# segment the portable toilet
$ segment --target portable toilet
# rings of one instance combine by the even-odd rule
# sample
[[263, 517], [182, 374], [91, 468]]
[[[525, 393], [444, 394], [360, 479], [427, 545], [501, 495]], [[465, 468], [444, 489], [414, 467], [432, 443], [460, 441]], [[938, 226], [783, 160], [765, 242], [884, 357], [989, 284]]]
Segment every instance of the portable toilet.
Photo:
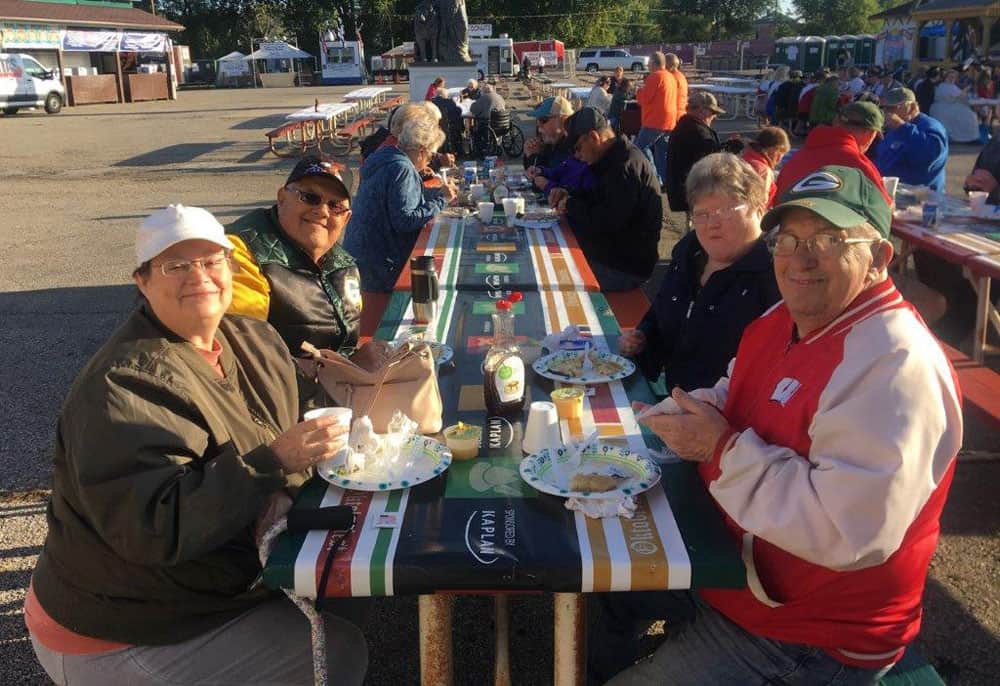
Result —
[[802, 37], [801, 48], [802, 53], [800, 65], [796, 65], [805, 73], [811, 73], [817, 71], [825, 65], [825, 53], [826, 41], [824, 38], [815, 36]]
[[826, 43], [826, 55], [825, 66], [831, 69], [835, 69], [838, 67], [837, 62], [837, 54], [842, 46], [842, 38], [839, 36], [832, 35], [825, 37]]
[[853, 35], [844, 35], [841, 40], [841, 48], [845, 50], [850, 57], [851, 64], [855, 66], [860, 66], [863, 64], [859, 62], [860, 52], [860, 40], [859, 36]]
[[784, 37], [776, 40], [775, 43], [772, 64], [776, 66], [790, 64], [789, 60], [788, 51], [795, 39], [794, 37]]
[[859, 43], [858, 57], [855, 61], [861, 65], [871, 65], [875, 63], [877, 40], [876, 36], [870, 34], [858, 35]]

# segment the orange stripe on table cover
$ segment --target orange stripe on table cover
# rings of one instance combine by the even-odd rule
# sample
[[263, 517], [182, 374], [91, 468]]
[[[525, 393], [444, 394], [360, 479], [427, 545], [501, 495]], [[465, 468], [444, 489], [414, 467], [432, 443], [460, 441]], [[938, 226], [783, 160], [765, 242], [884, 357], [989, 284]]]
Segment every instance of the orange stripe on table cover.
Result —
[[629, 555], [631, 576], [630, 590], [636, 591], [647, 590], [664, 590], [668, 588], [669, 576], [669, 565], [663, 545], [647, 500], [643, 495], [635, 498], [637, 507], [632, 519], [619, 518]]
[[340, 547], [333, 562], [328, 580], [325, 595], [321, 586], [322, 574], [332, 545], [341, 533], [328, 531], [315, 565], [317, 596], [328, 597], [351, 597], [351, 563], [357, 544], [362, 532], [360, 525], [366, 518], [373, 494], [368, 492], [346, 490], [340, 504], [350, 506], [355, 510], [355, 522], [359, 523]]
[[607, 592], [611, 590], [612, 575], [611, 570], [611, 560], [602, 520], [584, 517], [589, 542], [591, 550], [591, 560], [593, 571], [593, 592]]

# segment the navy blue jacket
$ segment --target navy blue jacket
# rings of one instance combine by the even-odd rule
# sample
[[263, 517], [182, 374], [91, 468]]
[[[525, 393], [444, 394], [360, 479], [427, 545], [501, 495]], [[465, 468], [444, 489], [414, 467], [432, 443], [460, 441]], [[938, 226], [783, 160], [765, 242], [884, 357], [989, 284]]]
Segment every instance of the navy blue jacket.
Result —
[[637, 328], [645, 334], [647, 343], [637, 362], [648, 379], [656, 379], [663, 370], [668, 390], [678, 386], [687, 391], [712, 386], [724, 375], [747, 325], [780, 300], [771, 257], [763, 239], [759, 240], [747, 254], [727, 268], [712, 274], [704, 286], [698, 285], [707, 257], [693, 230], [682, 238], [674, 248], [671, 262], [652, 305]]
[[419, 174], [409, 158], [396, 146], [386, 146], [371, 154], [365, 161], [361, 169], [362, 181], [352, 203], [352, 216], [346, 228], [343, 246], [354, 258], [360, 271], [362, 290], [372, 292], [391, 292], [416, 242], [420, 229], [446, 206], [446, 202], [440, 189], [423, 189]]
[[912, 185], [925, 185], [934, 190], [945, 191], [945, 169], [949, 151], [948, 133], [938, 120], [920, 112], [913, 120], [885, 133], [884, 138], [875, 149], [874, 162], [883, 176], [898, 176], [901, 182]]

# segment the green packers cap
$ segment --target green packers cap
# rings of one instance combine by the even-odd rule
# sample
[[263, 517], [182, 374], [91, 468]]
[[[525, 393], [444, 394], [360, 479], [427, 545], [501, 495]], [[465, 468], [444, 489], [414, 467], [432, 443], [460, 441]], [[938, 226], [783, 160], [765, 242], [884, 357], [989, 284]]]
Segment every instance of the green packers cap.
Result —
[[916, 101], [915, 93], [909, 88], [902, 87], [889, 90], [882, 98], [882, 106], [896, 106]]
[[847, 125], [881, 132], [884, 125], [884, 116], [878, 105], [870, 102], [860, 101], [850, 103], [842, 108], [839, 113], [840, 120]]
[[848, 229], [869, 223], [885, 238], [889, 237], [891, 225], [891, 211], [883, 193], [875, 183], [857, 168], [843, 166], [826, 166], [815, 171], [800, 180], [780, 197], [778, 205], [764, 215], [760, 224], [766, 232], [779, 224], [782, 216], [788, 208], [798, 207], [811, 211], [841, 229]]

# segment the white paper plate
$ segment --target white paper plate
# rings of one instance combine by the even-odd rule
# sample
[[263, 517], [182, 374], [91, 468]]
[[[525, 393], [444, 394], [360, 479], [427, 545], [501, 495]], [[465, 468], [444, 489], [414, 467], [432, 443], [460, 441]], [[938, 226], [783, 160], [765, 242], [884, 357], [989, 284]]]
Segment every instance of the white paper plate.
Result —
[[538, 491], [562, 497], [574, 497], [586, 499], [598, 499], [637, 495], [655, 486], [660, 481], [661, 473], [659, 466], [649, 459], [623, 448], [602, 444], [585, 452], [582, 457], [581, 468], [589, 467], [598, 469], [609, 468], [629, 476], [620, 480], [618, 488], [602, 492], [574, 491], [569, 489], [567, 480], [552, 463], [560, 458], [570, 449], [564, 447], [552, 452], [548, 448], [522, 459], [519, 469], [522, 479]]
[[413, 436], [406, 446], [413, 463], [412, 467], [403, 473], [396, 474], [394, 479], [369, 475], [362, 471], [346, 474], [342, 473], [342, 467], [331, 469], [320, 468], [316, 470], [320, 477], [332, 484], [346, 489], [373, 492], [386, 491], [407, 488], [423, 483], [438, 476], [448, 469], [452, 461], [452, 453], [445, 444], [425, 436]]
[[633, 361], [619, 355], [605, 351], [594, 351], [598, 358], [612, 361], [622, 366], [621, 372], [609, 375], [596, 374], [596, 370], [589, 372], [585, 372], [579, 376], [572, 376], [550, 371], [549, 366], [556, 361], [581, 356], [584, 351], [558, 351], [540, 358], [531, 365], [534, 371], [543, 377], [572, 384], [590, 384], [605, 383], [626, 378], [635, 372], [636, 367]]

